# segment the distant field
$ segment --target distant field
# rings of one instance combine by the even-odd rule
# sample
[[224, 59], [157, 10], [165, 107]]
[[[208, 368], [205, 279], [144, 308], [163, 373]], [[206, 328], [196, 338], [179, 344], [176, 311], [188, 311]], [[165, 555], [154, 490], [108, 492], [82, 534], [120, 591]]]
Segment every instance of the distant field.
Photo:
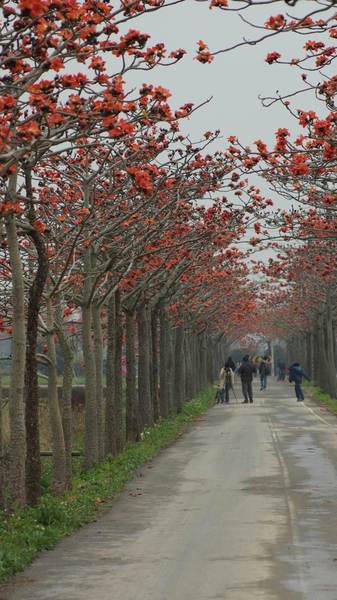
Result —
[[[73, 386], [75, 387], [80, 385], [84, 385], [84, 376], [77, 376], [79, 377], [74, 377], [73, 382]], [[7, 374], [3, 375], [2, 375], [1, 379], [2, 385], [4, 387], [8, 387], [10, 383], [10, 376]], [[47, 385], [47, 378], [46, 378], [39, 376], [39, 386], [44, 387], [48, 386]], [[60, 376], [59, 378], [58, 376], [58, 381], [59, 385], [62, 385], [62, 376]]]
[[[40, 407], [40, 442], [42, 451], [49, 451], [52, 447], [52, 436], [50, 426], [48, 408], [46, 404], [42, 404]], [[73, 419], [72, 423], [73, 433], [73, 450], [81, 450], [83, 446], [84, 418], [84, 411], [82, 407], [77, 407], [73, 409]], [[8, 403], [3, 407], [2, 412], [3, 438], [4, 446], [6, 447], [9, 441], [9, 424]]]

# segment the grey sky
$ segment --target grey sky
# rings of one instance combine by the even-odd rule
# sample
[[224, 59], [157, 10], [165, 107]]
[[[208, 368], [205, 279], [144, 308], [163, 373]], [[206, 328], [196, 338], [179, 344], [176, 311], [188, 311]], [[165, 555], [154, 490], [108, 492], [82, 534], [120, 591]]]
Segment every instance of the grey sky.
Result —
[[[284, 57], [291, 58], [302, 55], [302, 49], [306, 40], [305, 36], [282, 35], [254, 46], [240, 48], [229, 53], [218, 55], [212, 64], [203, 65], [194, 59], [198, 40], [203, 39], [212, 50], [230, 46], [244, 38], [253, 39], [263, 33], [242, 22], [237, 14], [208, 9], [208, 2], [199, 2], [188, 0], [182, 4], [161, 10], [135, 20], [131, 26], [151, 35], [151, 44], [164, 41], [169, 51], [181, 47], [186, 49], [188, 53], [181, 62], [171, 67], [130, 74], [126, 79], [130, 86], [151, 82], [169, 88], [173, 95], [171, 102], [174, 108], [188, 101], [198, 104], [213, 95], [212, 102], [195, 113], [181, 125], [183, 131], [196, 140], [204, 131], [220, 129], [225, 139], [230, 134], [237, 135], [244, 144], [250, 144], [259, 137], [270, 144], [278, 127], [287, 127], [297, 134], [299, 130], [296, 122], [279, 103], [270, 108], [264, 108], [258, 98], [259, 94], [266, 96], [274, 95], [276, 90], [284, 93], [298, 89], [301, 85], [300, 74], [297, 68], [286, 65], [268, 65], [265, 61], [266, 53], [277, 49]], [[287, 10], [284, 2], [269, 6], [255, 7], [244, 13], [245, 17], [257, 24], [264, 23], [269, 16]], [[313, 99], [308, 93], [295, 98], [292, 104], [296, 107], [305, 109], [312, 108]], [[307, 13], [313, 7], [317, 8], [317, 3], [304, 0], [291, 10], [291, 15]], [[269, 196], [269, 192], [262, 178], [252, 176], [251, 181], [259, 186]], [[270, 194], [276, 206], [286, 207], [285, 201]], [[217, 143], [220, 148], [225, 144], [225, 140]]]
[[[292, 68], [286, 65], [269, 65], [264, 61], [267, 53], [277, 49], [286, 59], [301, 56], [306, 37], [296, 35], [282, 35], [254, 46], [240, 48], [217, 56], [212, 64], [203, 65], [194, 59], [198, 39], [204, 40], [212, 51], [235, 44], [243, 38], [253, 39], [263, 33], [242, 22], [237, 14], [208, 9], [208, 2], [197, 2], [188, 0], [182, 4], [162, 10], [134, 21], [132, 27], [151, 34], [151, 44], [164, 41], [169, 51], [182, 47], [189, 53], [177, 65], [148, 72], [133, 73], [126, 79], [130, 85], [151, 82], [169, 88], [173, 95], [171, 103], [176, 107], [186, 102], [200, 103], [212, 95], [212, 102], [195, 113], [182, 123], [182, 130], [194, 139], [206, 131], [220, 129], [225, 139], [232, 134], [237, 135], [244, 144], [250, 144], [259, 137], [270, 144], [278, 127], [287, 127], [295, 133], [299, 131], [296, 122], [279, 103], [269, 108], [262, 107], [258, 96], [273, 96], [276, 90], [285, 93], [298, 89], [301, 85], [300, 73], [296, 67]], [[245, 17], [254, 23], [263, 24], [269, 16], [287, 11], [285, 3], [278, 3], [271, 6], [256, 7], [244, 13]], [[261, 188], [265, 194], [272, 196], [275, 206], [286, 207], [286, 201], [270, 193], [264, 181], [255, 175], [249, 179]], [[292, 100], [293, 107], [305, 109], [312, 108], [313, 99], [307, 93]], [[292, 15], [302, 14], [317, 6], [316, 2], [302, 0], [295, 9], [290, 9]], [[264, 251], [255, 257], [266, 258], [271, 255], [271, 251]], [[227, 140], [218, 142], [220, 149]]]
[[[298, 56], [305, 41], [303, 36], [280, 36], [273, 40], [268, 40], [260, 45], [238, 49], [230, 53], [217, 56], [211, 65], [203, 65], [194, 60], [197, 40], [202, 39], [213, 49], [223, 48], [236, 42], [244, 36], [251, 38], [260, 33], [240, 21], [238, 15], [209, 9], [208, 4], [188, 1], [180, 5], [162, 10], [137, 21], [137, 28], [151, 34], [153, 42], [164, 41], [170, 50], [180, 47], [185, 48], [189, 54], [179, 63], [171, 68], [159, 69], [149, 73], [142, 72], [132, 76], [132, 81], [151, 81], [168, 87], [173, 92], [173, 102], [179, 104], [189, 101], [198, 103], [213, 95], [212, 103], [199, 111], [182, 127], [196, 137], [205, 130], [220, 128], [224, 135], [236, 134], [247, 143], [260, 137], [270, 141], [278, 126], [296, 126], [293, 120], [280, 105], [267, 109], [262, 107], [257, 95], [273, 95], [277, 89], [283, 92], [297, 88], [300, 82], [297, 69], [279, 65], [268, 65], [264, 60], [267, 53], [275, 49], [290, 57]], [[282, 6], [274, 5], [270, 7], [264, 7], [245, 13], [253, 21], [263, 23], [269, 15], [279, 12]], [[300, 108], [308, 107], [308, 102], [303, 95], [296, 103]], [[306, 6], [313, 3], [305, 1]]]

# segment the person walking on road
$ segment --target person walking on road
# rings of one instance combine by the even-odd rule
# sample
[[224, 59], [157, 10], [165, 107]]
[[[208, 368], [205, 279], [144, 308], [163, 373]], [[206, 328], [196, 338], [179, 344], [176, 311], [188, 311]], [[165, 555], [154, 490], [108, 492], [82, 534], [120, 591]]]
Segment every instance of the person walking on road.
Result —
[[225, 382], [224, 388], [225, 402], [229, 404], [229, 392], [232, 388], [234, 394], [234, 373], [232, 369], [228, 366], [225, 366]]
[[289, 383], [295, 382], [295, 390], [297, 401], [304, 401], [304, 396], [303, 391], [301, 386], [304, 378], [308, 380], [310, 379], [304, 372], [301, 366], [298, 362], [294, 362], [289, 368]]
[[224, 397], [225, 377], [225, 366], [223, 366], [220, 371], [219, 376], [218, 388], [217, 395], [217, 404], [223, 404], [224, 402]]
[[245, 355], [242, 360], [242, 362], [238, 370], [238, 372], [241, 378], [242, 390], [244, 398], [244, 403], [249, 403], [247, 402], [253, 403], [253, 395], [252, 386], [253, 374], [256, 373], [256, 369], [255, 365], [251, 363], [249, 359], [249, 355]]
[[263, 356], [261, 360], [259, 366], [259, 370], [261, 387], [260, 390], [262, 391], [266, 389], [267, 387], [267, 377], [270, 373], [270, 364], [269, 357], [267, 356]]
[[285, 380], [286, 372], [286, 366], [285, 362], [281, 361], [278, 361], [277, 365], [278, 369], [278, 381], [283, 381]]
[[217, 403], [223, 404], [229, 402], [229, 390], [234, 388], [234, 374], [232, 369], [225, 363], [220, 372], [219, 377], [219, 400]]

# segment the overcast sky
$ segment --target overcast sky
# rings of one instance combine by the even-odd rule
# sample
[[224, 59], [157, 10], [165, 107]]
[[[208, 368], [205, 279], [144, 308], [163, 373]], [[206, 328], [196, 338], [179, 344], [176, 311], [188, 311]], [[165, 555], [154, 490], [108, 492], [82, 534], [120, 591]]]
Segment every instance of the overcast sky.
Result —
[[[182, 47], [189, 53], [177, 65], [148, 72], [131, 73], [127, 78], [128, 85], [138, 85], [146, 81], [164, 86], [172, 92], [171, 104], [175, 108], [186, 102], [200, 103], [212, 96], [211, 103], [200, 109], [181, 125], [183, 131], [196, 141], [205, 131], [220, 129], [225, 139], [216, 143], [221, 148], [229, 135], [237, 135], [244, 144], [249, 144], [260, 138], [270, 144], [278, 127], [287, 127], [297, 134], [299, 130], [296, 122], [279, 103], [270, 108], [263, 108], [258, 96], [273, 96], [278, 89], [283, 94], [301, 87], [300, 73], [297, 68], [286, 65], [269, 65], [264, 61], [267, 53], [277, 49], [286, 58], [301, 56], [303, 45], [307, 39], [303, 36], [283, 35], [254, 46], [244, 47], [217, 56], [212, 64], [204, 65], [195, 60], [197, 41], [202, 38], [213, 51], [239, 42], [243, 37], [253, 39], [264, 33], [253, 28], [241, 21], [238, 14], [208, 9], [208, 2], [197, 2], [193, 0], [187, 0], [182, 4], [147, 15], [127, 24], [128, 28], [136, 28], [151, 35], [151, 44], [164, 41], [169, 51]], [[283, 2], [269, 6], [255, 7], [244, 13], [245, 17], [256, 24], [263, 24], [271, 14], [277, 14], [281, 11], [285, 12], [286, 6]], [[296, 108], [311, 109], [314, 101], [307, 93], [296, 98], [292, 103]], [[318, 3], [307, 0], [301, 0], [295, 9], [290, 9], [292, 15], [306, 13]], [[252, 181], [259, 184], [264, 192], [268, 193], [265, 183], [255, 176]], [[276, 205], [284, 207], [286, 201], [271, 195]]]
[[[229, 135], [237, 135], [243, 144], [249, 144], [260, 138], [269, 143], [273, 140], [275, 131], [280, 127], [287, 127], [296, 134], [300, 131], [294, 118], [278, 103], [269, 108], [263, 108], [258, 96], [274, 96], [277, 89], [283, 94], [299, 89], [301, 85], [300, 71], [287, 65], [270, 65], [265, 62], [266, 53], [276, 50], [285, 58], [301, 57], [306, 37], [292, 34], [282, 35], [254, 46], [244, 47], [216, 56], [213, 63], [204, 65], [194, 59], [199, 38], [204, 40], [212, 51], [233, 45], [244, 37], [251, 40], [264, 33], [253, 28], [240, 20], [238, 14], [208, 9], [208, 2], [197, 2], [193, 0], [187, 0], [183, 3], [142, 17], [126, 25], [151, 35], [150, 44], [164, 41], [169, 51], [182, 47], [189, 53], [175, 66], [147, 72], [131, 73], [127, 78], [128, 85], [137, 86], [144, 82], [163, 85], [172, 92], [171, 104], [176, 108], [186, 102], [200, 103], [212, 96], [212, 101], [181, 123], [181, 129], [196, 141], [206, 130], [220, 130], [225, 140], [217, 141], [217, 147], [223, 147]], [[270, 6], [253, 7], [243, 15], [255, 24], [263, 24], [269, 16], [287, 11], [285, 3], [281, 2]], [[308, 94], [302, 94], [291, 101], [294, 108], [308, 109], [313, 107], [319, 111], [318, 103]], [[286, 201], [270, 193], [264, 181], [257, 176], [251, 176], [250, 180], [261, 188], [264, 194], [273, 198], [274, 206], [287, 207]], [[300, 0], [296, 8], [289, 9], [292, 15], [302, 15], [317, 7], [317, 3], [309, 0]], [[260, 256], [265, 258], [270, 256], [270, 251], [264, 251]]]
[[[284, 92], [298, 88], [300, 83], [298, 70], [289, 66], [269, 65], [264, 60], [267, 53], [273, 50], [278, 50], [285, 56], [299, 56], [305, 40], [302, 36], [280, 36], [273, 40], [268, 40], [261, 45], [241, 48], [226, 54], [218, 55], [212, 64], [203, 65], [194, 59], [198, 40], [203, 39], [212, 50], [228, 46], [238, 41], [244, 36], [251, 39], [260, 33], [241, 22], [237, 14], [224, 12], [214, 9], [209, 11], [208, 4], [188, 0], [183, 4], [154, 13], [134, 22], [141, 30], [151, 34], [153, 42], [164, 41], [170, 50], [182, 47], [188, 51], [188, 55], [179, 63], [171, 68], [158, 69], [149, 73], [142, 72], [132, 76], [132, 80], [136, 82], [149, 81], [162, 84], [171, 90], [174, 104], [181, 104], [190, 101], [196, 104], [213, 95], [212, 103], [203, 108], [184, 124], [185, 131], [189, 131], [194, 137], [207, 130], [221, 129], [225, 136], [235, 134], [248, 143], [260, 137], [270, 142], [276, 129], [280, 126], [296, 127], [294, 121], [282, 107], [278, 105], [268, 109], [261, 106], [258, 95], [273, 95], [277, 89]], [[245, 16], [257, 23], [263, 23], [270, 15], [278, 12], [286, 6], [278, 4], [270, 7], [265, 6], [245, 12]], [[303, 96], [293, 103], [301, 108], [308, 107], [308, 99]], [[306, 7], [313, 3], [305, 0]]]

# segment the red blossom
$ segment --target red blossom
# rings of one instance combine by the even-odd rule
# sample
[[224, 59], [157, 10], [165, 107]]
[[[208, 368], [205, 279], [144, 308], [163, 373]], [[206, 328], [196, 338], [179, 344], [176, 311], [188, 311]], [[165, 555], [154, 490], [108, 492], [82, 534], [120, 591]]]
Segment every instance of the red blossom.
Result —
[[211, 0], [209, 7], [211, 9], [215, 7], [224, 8], [228, 8], [228, 0]]
[[40, 127], [38, 123], [34, 120], [33, 120], [18, 126], [18, 130], [21, 136], [29, 140], [33, 138], [34, 137], [39, 137], [41, 133]]
[[29, 15], [33, 17], [39, 17], [43, 15], [47, 9], [47, 2], [44, 0], [20, 0], [19, 7], [23, 15], [27, 16]]
[[271, 16], [265, 23], [265, 27], [269, 29], [277, 30], [282, 28], [285, 27], [286, 23], [284, 16], [281, 14], [279, 14], [275, 16]]
[[179, 49], [172, 51], [171, 52], [169, 56], [171, 58], [176, 59], [174, 60], [179, 60], [186, 54], [186, 50], [179, 48]]
[[308, 50], [313, 51], [317, 51], [325, 47], [325, 44], [322, 42], [317, 41], [313, 40], [309, 40], [305, 43], [304, 48], [304, 49], [308, 51]]
[[199, 40], [198, 43], [198, 51], [195, 59], [204, 64], [213, 62], [213, 57], [209, 50], [208, 46], [207, 45], [203, 40]]
[[275, 62], [280, 58], [281, 58], [281, 54], [279, 52], [273, 51], [275, 52], [268, 53], [265, 59], [265, 61], [269, 64], [271, 64]]

